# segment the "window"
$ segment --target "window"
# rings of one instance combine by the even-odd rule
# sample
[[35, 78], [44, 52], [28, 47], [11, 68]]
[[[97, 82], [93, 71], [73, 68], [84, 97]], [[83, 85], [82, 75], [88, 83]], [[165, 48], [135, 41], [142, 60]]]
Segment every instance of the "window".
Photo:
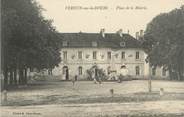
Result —
[[92, 47], [97, 47], [97, 42], [93, 41], [92, 43]]
[[137, 77], [139, 74], [140, 76], [140, 67], [138, 66], [135, 67]]
[[121, 58], [124, 59], [125, 59], [125, 52], [122, 52], [121, 54]]
[[136, 59], [139, 59], [139, 52], [136, 52]]
[[66, 73], [68, 69], [67, 65], [66, 67], [65, 65], [63, 68], [63, 74], [67, 74]]
[[162, 76], [166, 76], [166, 70], [167, 72], [166, 68], [162, 68]]
[[82, 51], [79, 51], [78, 54], [78, 59], [82, 59]]
[[82, 75], [82, 67], [80, 66], [78, 70], [79, 70], [79, 75]]
[[111, 52], [108, 52], [107, 55], [108, 59], [111, 59]]
[[97, 52], [95, 51], [93, 51], [93, 59], [96, 59], [97, 57]]
[[125, 42], [120, 42], [120, 46], [123, 47], [127, 46], [126, 45]]
[[154, 68], [156, 67], [152, 68], [152, 75], [155, 76], [156, 74], [156, 68]]
[[63, 51], [63, 59], [66, 60], [67, 60], [67, 51]]

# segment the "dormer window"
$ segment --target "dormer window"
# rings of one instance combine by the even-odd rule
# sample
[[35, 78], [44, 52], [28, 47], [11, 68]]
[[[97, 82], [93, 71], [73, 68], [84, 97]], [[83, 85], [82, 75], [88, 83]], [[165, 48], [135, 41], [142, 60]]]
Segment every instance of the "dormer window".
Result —
[[67, 47], [68, 46], [68, 42], [67, 41], [63, 41], [63, 47]]
[[95, 41], [92, 42], [92, 47], [97, 47], [97, 42]]
[[123, 40], [121, 43], [120, 41], [120, 46], [123, 47], [127, 46], [126, 45], [126, 44]]

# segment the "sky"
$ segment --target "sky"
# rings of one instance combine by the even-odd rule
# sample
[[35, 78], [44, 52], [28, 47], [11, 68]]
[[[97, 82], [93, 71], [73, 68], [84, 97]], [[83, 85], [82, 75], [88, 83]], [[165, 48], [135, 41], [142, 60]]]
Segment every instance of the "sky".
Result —
[[[168, 12], [176, 8], [180, 8], [181, 5], [184, 5], [184, 0], [36, 0], [45, 10], [44, 9], [43, 14], [47, 19], [51, 19], [53, 20], [53, 24], [59, 32], [80, 32], [96, 33], [100, 32], [100, 29], [105, 28], [105, 32], [109, 33], [110, 32], [112, 33], [117, 31], [121, 28], [125, 34], [129, 29], [129, 33], [133, 36], [135, 36], [135, 33], [140, 30], [144, 30], [146, 29], [146, 25], [158, 14]], [[70, 9], [71, 7], [75, 7], [75, 9]], [[99, 7], [103, 8], [104, 9], [99, 9]], [[89, 9], [91, 7], [94, 9]]]

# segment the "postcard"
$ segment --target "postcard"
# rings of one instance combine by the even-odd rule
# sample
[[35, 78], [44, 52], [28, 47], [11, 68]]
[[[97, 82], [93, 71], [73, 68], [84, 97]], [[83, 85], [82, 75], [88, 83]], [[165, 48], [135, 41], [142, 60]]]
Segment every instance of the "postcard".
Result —
[[1, 0], [1, 100], [1, 117], [184, 117], [184, 34], [184, 0], [82, 0]]

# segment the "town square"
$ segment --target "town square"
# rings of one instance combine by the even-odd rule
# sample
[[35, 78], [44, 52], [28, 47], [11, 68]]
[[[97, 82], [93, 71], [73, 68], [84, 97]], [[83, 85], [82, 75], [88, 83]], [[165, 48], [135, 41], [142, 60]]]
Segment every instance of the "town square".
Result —
[[3, 117], [184, 117], [184, 17], [184, 2], [179, 0], [174, 1], [170, 0], [166, 1], [162, 0], [131, 0], [133, 1], [119, 0], [113, 2], [110, 0], [84, 0], [55, 0], [51, 1], [47, 0], [1, 0], [1, 94], [1, 108], [0, 116]]

